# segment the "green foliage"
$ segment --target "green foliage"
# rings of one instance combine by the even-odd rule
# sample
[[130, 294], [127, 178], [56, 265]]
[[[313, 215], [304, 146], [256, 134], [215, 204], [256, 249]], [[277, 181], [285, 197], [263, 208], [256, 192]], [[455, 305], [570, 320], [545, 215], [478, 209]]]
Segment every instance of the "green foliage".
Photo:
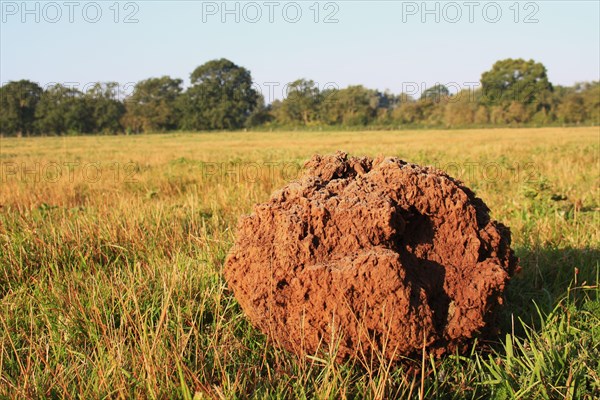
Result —
[[125, 113], [125, 107], [123, 103], [117, 99], [117, 91], [118, 85], [115, 81], [104, 84], [97, 83], [87, 91], [85, 99], [90, 110], [92, 125], [91, 131], [95, 133], [116, 133], [122, 131], [121, 119]]
[[287, 89], [287, 95], [285, 99], [274, 108], [275, 118], [283, 124], [294, 125], [302, 125], [306, 126], [320, 121], [319, 108], [322, 101], [322, 96], [314, 81], [302, 79], [298, 79], [290, 84]]
[[244, 127], [247, 119], [257, 106], [258, 94], [252, 86], [252, 80], [250, 72], [246, 69], [237, 65], [226, 59], [210, 61], [195, 69], [191, 75], [191, 86], [180, 99], [179, 104], [183, 114], [182, 127], [186, 129], [198, 130], [227, 129], [238, 129]]
[[35, 110], [43, 91], [39, 85], [33, 82], [26, 80], [8, 82], [0, 88], [0, 133], [10, 134], [27, 135], [34, 133], [35, 129]]
[[413, 101], [408, 101], [400, 103], [400, 105], [392, 111], [392, 116], [393, 120], [400, 124], [405, 124], [412, 125], [427, 121], [427, 119], [431, 116], [431, 112], [435, 104], [430, 99], [423, 99], [425, 100]]
[[[478, 122], [487, 119], [487, 116], [477, 115], [481, 112], [477, 100], [472, 91], [468, 90], [464, 90], [446, 100], [447, 104], [444, 109], [444, 121], [449, 126], [464, 126], [476, 123], [485, 123], [488, 121], [482, 122]], [[476, 92], [478, 95], [480, 92]]]
[[421, 98], [423, 100], [430, 100], [434, 102], [438, 102], [450, 95], [449, 89], [445, 85], [437, 84], [427, 89], [422, 93]]
[[271, 107], [265, 105], [264, 97], [259, 93], [257, 100], [256, 106], [248, 116], [245, 122], [245, 126], [250, 127], [258, 127], [266, 124], [273, 120], [273, 117], [270, 112]]
[[593, 399], [600, 395], [600, 339], [597, 334], [597, 328], [600, 324], [600, 314], [595, 306], [598, 302], [590, 297], [598, 298], [598, 288], [584, 290], [577, 288], [578, 292], [585, 297], [585, 302], [576, 302], [571, 299], [563, 299], [548, 316], [539, 312], [541, 327], [537, 330], [524, 324], [525, 337], [521, 338], [506, 333], [502, 348], [487, 357], [478, 357], [478, 362], [487, 378], [482, 384], [491, 387], [492, 398], [502, 399], [529, 398], [552, 399], [560, 398], [577, 399]]
[[7, 135], [140, 132], [186, 130], [230, 130], [265, 127], [323, 129], [372, 127], [376, 129], [405, 127], [446, 128], [497, 126], [543, 126], [565, 124], [600, 125], [600, 85], [599, 81], [578, 83], [571, 87], [551, 86], [544, 65], [533, 60], [513, 59], [500, 60], [481, 76], [482, 87], [478, 89], [465, 89], [453, 95], [445, 85], [437, 84], [424, 90], [418, 100], [405, 93], [395, 94], [355, 85], [340, 89], [320, 89], [313, 80], [299, 79], [289, 84], [285, 98], [266, 104], [263, 96], [254, 89], [250, 71], [224, 58], [207, 62], [194, 70], [191, 75], [191, 87], [183, 91], [183, 80], [166, 76], [139, 81], [130, 97], [118, 99], [116, 82], [97, 84], [84, 94], [69, 88], [53, 86], [43, 91], [37, 84], [27, 81], [10, 82], [0, 88], [0, 134]]
[[111, 82], [105, 84], [97, 83], [84, 94], [78, 90], [58, 84], [51, 86], [42, 95], [35, 112], [37, 131], [43, 134], [90, 133], [116, 133], [122, 131], [120, 120], [125, 111], [124, 104], [116, 99], [116, 93], [117, 83]]
[[[553, 89], [547, 77], [546, 69], [543, 64], [537, 63], [533, 60], [526, 61], [522, 59], [505, 59], [495, 63], [490, 71], [484, 72], [481, 77], [482, 91], [483, 89], [482, 103], [486, 105], [509, 107], [515, 104], [536, 111], [541, 107], [547, 107]], [[521, 113], [521, 110], [512, 110], [517, 114]]]
[[169, 76], [164, 76], [160, 78], [152, 78], [138, 82], [135, 87], [133, 94], [125, 101], [127, 112], [124, 118], [124, 124], [136, 133], [152, 131], [163, 131], [175, 129], [178, 127], [180, 115], [177, 105], [178, 98], [182, 92], [182, 80], [170, 78]]
[[381, 94], [373, 90], [367, 89], [360, 85], [358, 86], [350, 86], [342, 90], [335, 89], [322, 92], [323, 99], [320, 112], [321, 119], [326, 123], [335, 125], [350, 126], [363, 126], [372, 122], [377, 115], [377, 110], [379, 106]]
[[577, 84], [572, 88], [564, 88], [563, 96], [557, 109], [557, 116], [562, 122], [579, 124], [589, 120], [598, 121], [600, 113], [600, 82], [596, 82]]
[[40, 133], [45, 134], [85, 133], [92, 131], [93, 117], [92, 110], [87, 103], [85, 96], [77, 89], [69, 88], [60, 84], [56, 84], [48, 88], [42, 95], [36, 110], [36, 121], [37, 129]]

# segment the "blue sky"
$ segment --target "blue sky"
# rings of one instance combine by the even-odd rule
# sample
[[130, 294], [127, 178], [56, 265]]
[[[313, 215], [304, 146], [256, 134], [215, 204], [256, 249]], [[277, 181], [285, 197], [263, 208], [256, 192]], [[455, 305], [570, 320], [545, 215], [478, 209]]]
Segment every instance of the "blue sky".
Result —
[[566, 85], [579, 81], [600, 79], [600, 1], [473, 2], [341, 1], [326, 2], [304, 1], [208, 2], [204, 1], [147, 1], [121, 2], [109, 1], [37, 2], [1, 1], [0, 81], [31, 79], [43, 85], [51, 82], [72, 83], [79, 86], [98, 81], [116, 81], [122, 84], [164, 75], [182, 78], [187, 83], [194, 68], [211, 59], [225, 57], [249, 69], [267, 99], [280, 97], [285, 84], [301, 77], [312, 79], [322, 85], [344, 87], [350, 84], [363, 84], [368, 87], [395, 92], [430, 86], [438, 82], [465, 87], [479, 80], [482, 72], [489, 69], [496, 60], [507, 58], [532, 58], [546, 65], [551, 83]]

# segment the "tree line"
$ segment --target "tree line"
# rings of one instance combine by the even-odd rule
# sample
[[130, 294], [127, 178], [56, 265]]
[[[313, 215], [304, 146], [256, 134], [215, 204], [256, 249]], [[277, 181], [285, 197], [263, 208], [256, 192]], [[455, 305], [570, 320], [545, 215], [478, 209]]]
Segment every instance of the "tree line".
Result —
[[263, 96], [253, 83], [250, 71], [225, 59], [211, 60], [195, 69], [190, 76], [190, 86], [184, 89], [183, 80], [166, 76], [138, 81], [129, 97], [119, 98], [117, 83], [98, 83], [84, 91], [58, 84], [44, 88], [28, 80], [12, 81], [0, 86], [0, 134], [21, 136], [102, 133], [136, 133], [181, 130], [230, 130], [256, 128], [340, 127], [344, 128], [461, 127], [579, 124], [599, 125], [600, 119], [600, 85], [598, 81], [579, 83], [569, 88], [549, 83], [545, 66], [532, 60], [507, 59], [496, 62], [489, 71], [483, 72], [478, 89], [464, 89], [452, 94], [447, 86], [437, 84], [425, 90], [416, 98], [406, 93], [394, 94], [357, 85], [344, 88], [319, 88], [312, 80], [300, 79], [288, 84], [286, 98], [266, 104]]

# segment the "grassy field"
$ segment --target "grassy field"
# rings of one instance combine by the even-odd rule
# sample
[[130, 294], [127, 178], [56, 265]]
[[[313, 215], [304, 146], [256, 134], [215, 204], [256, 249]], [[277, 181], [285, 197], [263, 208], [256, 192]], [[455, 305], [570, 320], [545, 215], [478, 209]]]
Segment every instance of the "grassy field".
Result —
[[[587, 128], [505, 129], [453, 131], [354, 132], [192, 133], [137, 136], [0, 139], [0, 398], [314, 398], [510, 398], [589, 399], [600, 397], [600, 192], [599, 127]], [[222, 278], [222, 265], [235, 236], [236, 220], [256, 203], [267, 199], [271, 192], [297, 176], [304, 161], [315, 153], [329, 153], [343, 149], [354, 155], [394, 155], [415, 163], [434, 165], [465, 181], [492, 209], [492, 216], [511, 227], [514, 248], [521, 260], [522, 272], [511, 281], [500, 321], [501, 334], [496, 340], [475, 346], [471, 352], [435, 360], [428, 355], [403, 365], [337, 365], [324, 356], [300, 359], [277, 348], [249, 324]]]

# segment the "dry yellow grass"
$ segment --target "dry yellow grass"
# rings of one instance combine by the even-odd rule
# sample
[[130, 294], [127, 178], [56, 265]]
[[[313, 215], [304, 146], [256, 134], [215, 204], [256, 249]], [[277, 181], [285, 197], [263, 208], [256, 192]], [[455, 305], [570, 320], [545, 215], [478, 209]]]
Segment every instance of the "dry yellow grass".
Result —
[[[195, 392], [212, 397], [333, 397], [351, 395], [365, 397], [418, 395], [415, 379], [391, 371], [362, 373], [351, 366], [315, 365], [273, 349], [260, 334], [248, 325], [221, 278], [221, 265], [233, 239], [235, 223], [240, 215], [298, 174], [301, 164], [313, 154], [344, 150], [353, 155], [394, 155], [415, 163], [434, 165], [465, 181], [491, 207], [493, 217], [509, 225], [525, 272], [513, 282], [508, 301], [515, 316], [530, 320], [536, 312], [532, 300], [549, 312], [565, 294], [578, 269], [577, 283], [597, 284], [598, 257], [600, 244], [599, 127], [577, 128], [510, 129], [439, 131], [183, 133], [130, 136], [55, 137], [26, 139], [0, 138], [0, 396], [21, 397], [187, 397]], [[424, 390], [432, 396], [460, 397], [460, 392], [483, 398], [526, 385], [517, 379], [498, 384], [474, 357], [469, 361], [450, 361], [434, 367], [446, 377], [428, 375]], [[599, 333], [591, 338], [595, 354], [575, 348], [570, 366], [553, 381], [542, 379], [528, 395], [540, 395], [540, 387], [563, 394], [574, 388], [565, 382], [570, 375], [596, 377]], [[574, 346], [584, 345], [583, 333], [568, 338]], [[527, 329], [517, 338], [536, 344]], [[584, 382], [584, 396], [595, 389]], [[534, 368], [519, 374], [533, 377]], [[503, 323], [510, 330], [510, 312]], [[503, 364], [507, 375], [516, 373]]]

